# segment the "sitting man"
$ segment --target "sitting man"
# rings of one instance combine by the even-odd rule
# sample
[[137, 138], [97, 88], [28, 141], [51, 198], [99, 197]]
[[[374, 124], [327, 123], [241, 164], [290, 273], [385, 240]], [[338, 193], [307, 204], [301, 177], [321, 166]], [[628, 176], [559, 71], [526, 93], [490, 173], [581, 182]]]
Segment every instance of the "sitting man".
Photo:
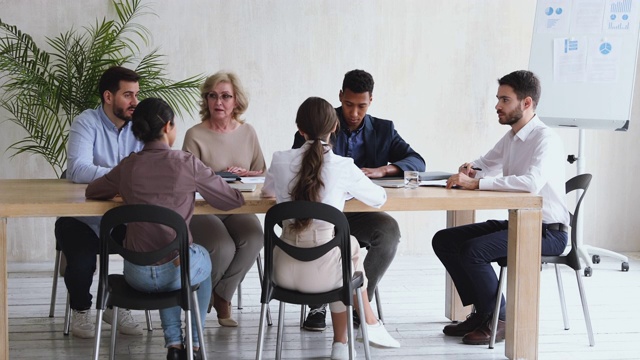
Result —
[[[425, 171], [425, 163], [422, 157], [405, 142], [395, 129], [393, 122], [368, 115], [367, 111], [372, 101], [374, 81], [370, 74], [362, 70], [352, 70], [345, 75], [339, 97], [342, 106], [336, 109], [340, 123], [338, 132], [330, 137], [334, 153], [341, 156], [353, 158], [354, 162], [368, 178], [379, 178], [389, 176], [403, 176], [403, 172], [408, 170]], [[363, 212], [361, 213], [346, 213], [351, 233], [358, 241], [361, 247], [368, 247], [368, 252], [364, 261], [364, 268], [368, 278], [367, 292], [369, 299], [373, 298], [376, 287], [395, 257], [400, 237], [399, 226], [394, 218], [383, 212]], [[312, 306], [308, 316], [304, 323], [304, 328], [313, 331], [321, 331], [325, 329], [326, 305]], [[296, 132], [293, 148], [300, 148], [306, 140]]]
[[[541, 92], [539, 80], [532, 72], [522, 70], [513, 72], [499, 79], [496, 108], [500, 124], [512, 127], [485, 156], [460, 166], [459, 173], [450, 177], [447, 182], [448, 189], [454, 186], [470, 190], [524, 191], [543, 196], [541, 254], [546, 255], [560, 255], [565, 249], [568, 237], [569, 213], [565, 203], [564, 149], [559, 136], [536, 116], [535, 111]], [[485, 345], [490, 342], [490, 322], [495, 306], [495, 300], [498, 289], [498, 279], [490, 262], [507, 256], [508, 221], [490, 220], [486, 222], [445, 229], [436, 233], [432, 241], [433, 249], [450, 275], [464, 305], [474, 305], [475, 311], [464, 322], [445, 326], [442, 332], [449, 336], [460, 336], [464, 344]], [[503, 340], [505, 335], [505, 302], [503, 297], [501, 302], [496, 340]]]
[[[131, 130], [131, 117], [138, 102], [139, 76], [136, 72], [122, 67], [111, 67], [103, 73], [99, 83], [102, 104], [99, 108], [86, 110], [75, 118], [70, 129], [68, 145], [68, 161], [67, 178], [76, 183], [88, 183], [104, 175], [131, 153], [142, 149], [143, 144], [135, 138]], [[72, 312], [71, 333], [78, 338], [93, 338], [96, 334], [90, 311], [92, 300], [90, 289], [96, 268], [97, 254], [99, 250], [99, 231], [100, 217], [60, 217], [55, 224], [56, 240], [66, 259], [67, 264], [64, 273], [64, 277], [69, 296]], [[131, 335], [142, 335], [142, 329], [132, 318], [129, 310], [119, 308], [118, 319], [118, 328], [121, 333]], [[106, 309], [103, 317], [107, 323], [111, 323], [112, 315], [111, 309]]]

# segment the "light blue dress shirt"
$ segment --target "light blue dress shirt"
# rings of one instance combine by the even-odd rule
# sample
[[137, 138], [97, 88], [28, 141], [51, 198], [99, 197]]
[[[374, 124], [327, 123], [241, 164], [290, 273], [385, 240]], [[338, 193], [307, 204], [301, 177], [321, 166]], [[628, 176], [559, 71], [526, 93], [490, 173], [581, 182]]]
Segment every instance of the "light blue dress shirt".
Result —
[[[124, 158], [133, 152], [137, 152], [142, 149], [143, 143], [135, 138], [131, 130], [131, 122], [128, 122], [120, 131], [105, 113], [102, 106], [97, 109], [87, 109], [75, 118], [70, 128], [67, 153], [68, 157], [66, 178], [75, 183], [88, 183], [106, 174]], [[100, 217], [80, 217], [76, 219], [87, 223], [97, 234], [99, 225]]]

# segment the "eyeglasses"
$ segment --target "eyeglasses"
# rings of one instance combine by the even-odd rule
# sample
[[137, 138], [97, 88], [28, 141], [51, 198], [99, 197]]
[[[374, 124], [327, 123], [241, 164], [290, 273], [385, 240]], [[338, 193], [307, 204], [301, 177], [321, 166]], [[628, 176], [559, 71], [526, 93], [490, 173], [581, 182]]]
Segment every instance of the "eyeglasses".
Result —
[[216, 101], [219, 99], [224, 102], [228, 102], [232, 100], [230, 99], [233, 99], [233, 95], [229, 94], [223, 94], [219, 95], [213, 92], [212, 92], [205, 94], [205, 97], [211, 100]]

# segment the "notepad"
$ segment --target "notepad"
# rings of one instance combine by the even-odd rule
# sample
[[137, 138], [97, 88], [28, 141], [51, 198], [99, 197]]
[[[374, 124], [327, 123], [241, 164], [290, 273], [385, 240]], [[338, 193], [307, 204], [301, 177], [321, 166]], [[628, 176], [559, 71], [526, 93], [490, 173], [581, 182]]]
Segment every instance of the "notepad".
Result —
[[446, 172], [440, 171], [430, 171], [426, 172], [421, 172], [419, 173], [419, 177], [420, 181], [442, 180], [446, 180], [447, 179], [453, 175], [453, 173]]
[[257, 187], [256, 184], [235, 183], [230, 183], [229, 186], [234, 189], [236, 189], [242, 192], [251, 192], [255, 191]]

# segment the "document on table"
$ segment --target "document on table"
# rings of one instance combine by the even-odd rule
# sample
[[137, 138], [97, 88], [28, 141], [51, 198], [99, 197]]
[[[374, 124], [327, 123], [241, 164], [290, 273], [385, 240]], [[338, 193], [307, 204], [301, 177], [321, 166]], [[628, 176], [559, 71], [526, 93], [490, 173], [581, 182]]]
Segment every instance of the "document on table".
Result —
[[247, 184], [261, 184], [265, 182], [265, 177], [263, 176], [261, 177], [241, 177], [240, 179], [242, 183]]
[[447, 181], [446, 179], [441, 179], [443, 180], [426, 180], [420, 181], [419, 185], [421, 186], [440, 187], [446, 187]]

